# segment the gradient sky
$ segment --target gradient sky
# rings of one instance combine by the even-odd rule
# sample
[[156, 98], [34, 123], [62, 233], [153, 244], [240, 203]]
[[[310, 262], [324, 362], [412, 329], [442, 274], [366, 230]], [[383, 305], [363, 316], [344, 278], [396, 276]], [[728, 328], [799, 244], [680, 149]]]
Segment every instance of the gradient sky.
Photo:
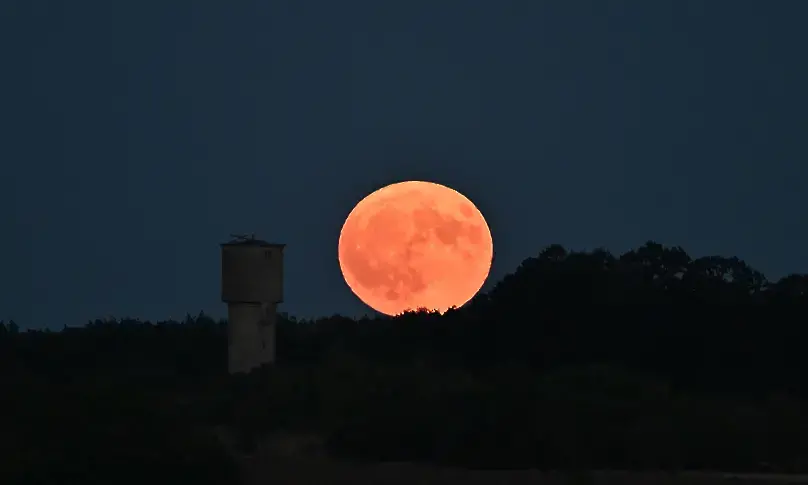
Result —
[[489, 285], [552, 242], [581, 250], [602, 246], [619, 253], [653, 239], [668, 245], [681, 245], [692, 255], [736, 255], [774, 279], [790, 272], [808, 272], [808, 222], [804, 222], [808, 165], [808, 2], [732, 0], [543, 1], [469, 0], [109, 1], [3, 0], [0, 9], [0, 317], [30, 327], [77, 325], [108, 315], [160, 319], [204, 311], [219, 317], [226, 311], [219, 299], [219, 245], [233, 232], [253, 232], [264, 239], [286, 243], [286, 311], [304, 317], [368, 312], [343, 283], [336, 257], [339, 228], [354, 204], [366, 194], [394, 180], [425, 179], [449, 185], [471, 198], [485, 214], [494, 234], [496, 257]]

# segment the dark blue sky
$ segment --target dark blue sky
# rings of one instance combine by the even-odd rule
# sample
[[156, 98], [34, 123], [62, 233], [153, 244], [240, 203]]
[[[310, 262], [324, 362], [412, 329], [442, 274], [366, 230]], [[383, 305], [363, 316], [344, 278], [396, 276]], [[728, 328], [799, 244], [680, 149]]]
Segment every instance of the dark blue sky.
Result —
[[542, 1], [537, 0], [277, 1], [60, 1], [6, 0], [0, 3], [0, 203], [0, 316], [32, 327], [74, 325], [108, 315], [158, 319], [204, 311], [219, 316], [226, 308], [219, 301], [219, 245], [232, 232], [254, 232], [266, 239], [286, 243], [286, 311], [305, 317], [335, 313], [358, 314], [366, 311], [343, 282], [336, 259], [337, 237], [344, 218], [360, 198], [388, 182], [423, 178], [449, 185], [470, 196], [490, 221], [497, 255], [489, 285], [552, 242], [580, 250], [604, 246], [619, 253], [651, 239], [684, 247], [693, 255], [738, 255], [773, 279], [790, 272], [808, 272], [808, 224], [802, 222], [808, 166], [808, 28], [808, 2], [732, 0]]

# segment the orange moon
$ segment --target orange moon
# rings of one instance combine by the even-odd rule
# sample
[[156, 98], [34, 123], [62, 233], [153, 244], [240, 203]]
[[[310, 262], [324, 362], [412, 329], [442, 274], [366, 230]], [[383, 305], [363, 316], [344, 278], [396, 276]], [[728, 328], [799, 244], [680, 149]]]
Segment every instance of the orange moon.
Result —
[[355, 295], [368, 306], [383, 314], [394, 315], [421, 308], [443, 312], [454, 306], [459, 307], [466, 303], [479, 291], [489, 274], [493, 255], [493, 240], [485, 218], [469, 199], [449, 187], [425, 181], [407, 181], [386, 186], [372, 193], [359, 202], [347, 217], [339, 236], [338, 257], [344, 279]]

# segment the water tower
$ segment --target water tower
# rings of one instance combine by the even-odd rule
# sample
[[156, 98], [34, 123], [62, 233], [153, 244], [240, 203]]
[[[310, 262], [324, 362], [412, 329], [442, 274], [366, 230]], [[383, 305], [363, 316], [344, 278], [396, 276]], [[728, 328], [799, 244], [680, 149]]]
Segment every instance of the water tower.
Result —
[[228, 304], [228, 369], [231, 374], [247, 372], [264, 364], [273, 363], [275, 359], [275, 329], [277, 317], [276, 307], [283, 299], [283, 244], [275, 244], [256, 239], [254, 236], [232, 235], [233, 240], [222, 245], [222, 301]]

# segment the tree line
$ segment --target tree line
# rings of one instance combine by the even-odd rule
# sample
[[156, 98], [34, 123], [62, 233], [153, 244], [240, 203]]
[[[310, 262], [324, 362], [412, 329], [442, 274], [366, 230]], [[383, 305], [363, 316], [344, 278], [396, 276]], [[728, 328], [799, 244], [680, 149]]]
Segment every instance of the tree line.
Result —
[[[21, 331], [16, 324], [0, 324], [0, 376], [3, 380], [4, 433], [0, 433], [3, 483], [48, 483], [94, 473], [99, 484], [127, 462], [154, 463], [154, 473], [168, 480], [194, 472], [210, 483], [236, 483], [236, 464], [209, 431], [222, 425], [235, 430], [245, 453], [274, 431], [305, 431], [323, 435], [328, 453], [352, 459], [425, 461], [475, 467], [609, 468], [694, 468], [759, 469], [762, 465], [788, 471], [808, 470], [808, 385], [802, 377], [808, 370], [808, 355], [802, 349], [808, 335], [808, 275], [793, 274], [772, 282], [740, 259], [714, 256], [692, 259], [683, 249], [650, 242], [617, 257], [605, 250], [571, 252], [558, 245], [549, 246], [463, 307], [442, 314], [421, 310], [394, 317], [349, 318], [337, 315], [311, 320], [283, 317], [278, 324], [278, 363], [245, 376], [226, 376], [227, 324], [200, 314], [180, 322], [143, 322], [133, 319], [95, 321], [77, 329]], [[109, 464], [107, 473], [88, 465], [94, 460]]]

